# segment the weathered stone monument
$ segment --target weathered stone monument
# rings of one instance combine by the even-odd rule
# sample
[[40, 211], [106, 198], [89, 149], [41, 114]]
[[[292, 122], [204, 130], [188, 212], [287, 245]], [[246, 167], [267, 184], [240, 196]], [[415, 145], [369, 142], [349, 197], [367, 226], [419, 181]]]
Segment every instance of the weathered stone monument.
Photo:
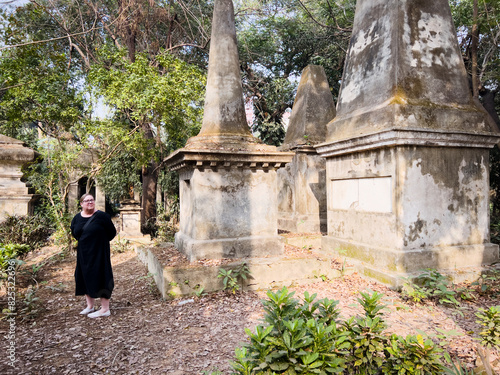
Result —
[[25, 164], [34, 160], [35, 152], [30, 148], [24, 146], [23, 142], [0, 134], [0, 221], [4, 221], [7, 216], [18, 215], [22, 216], [32, 214], [32, 206], [33, 194], [29, 194], [28, 189], [25, 183], [21, 181], [23, 174], [21, 169]]
[[279, 229], [295, 232], [304, 233], [326, 231], [326, 182], [325, 159], [319, 156], [313, 146], [326, 141], [326, 126], [335, 116], [335, 106], [323, 66], [309, 65], [303, 70], [284, 142], [280, 149], [294, 151], [295, 155], [291, 163], [278, 171], [278, 225]]
[[142, 209], [139, 201], [134, 199], [128, 199], [120, 201], [121, 206], [119, 210], [120, 214], [120, 219], [118, 224], [120, 237], [128, 238], [143, 237], [141, 230], [141, 215]]
[[166, 159], [167, 167], [179, 171], [180, 185], [180, 229], [175, 238], [176, 247], [191, 260], [206, 258], [234, 258], [277, 255], [282, 253], [283, 245], [277, 233], [277, 191], [276, 170], [292, 159], [294, 153], [278, 152], [275, 147], [264, 145], [251, 134], [246, 120], [238, 57], [233, 5], [231, 0], [215, 0], [207, 84], [202, 129], [198, 135], [188, 140], [185, 148], [177, 150]]
[[451, 272], [498, 261], [498, 246], [489, 242], [489, 182], [488, 151], [499, 139], [498, 130], [482, 108], [472, 100], [447, 0], [398, 1], [394, 0], [358, 0], [354, 24], [337, 109], [337, 116], [328, 126], [326, 142], [317, 146], [318, 153], [327, 159], [328, 235], [323, 238], [323, 248], [331, 252], [341, 250], [364, 270], [365, 274], [391, 284], [398, 284], [398, 276], [419, 272], [428, 267]]

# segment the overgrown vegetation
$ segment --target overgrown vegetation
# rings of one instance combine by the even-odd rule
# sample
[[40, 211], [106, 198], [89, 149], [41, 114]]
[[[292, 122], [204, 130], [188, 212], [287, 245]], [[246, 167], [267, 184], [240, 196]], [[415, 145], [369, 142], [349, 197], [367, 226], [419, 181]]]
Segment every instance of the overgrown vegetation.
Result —
[[169, 242], [173, 243], [175, 239], [175, 234], [178, 230], [179, 212], [179, 203], [177, 199], [175, 199], [170, 203], [168, 211], [163, 204], [159, 203], [157, 205], [157, 216], [147, 221], [143, 227], [143, 233], [149, 233], [151, 237], [160, 242]]
[[111, 251], [114, 253], [124, 253], [132, 249], [132, 247], [129, 240], [125, 238], [121, 238], [118, 236], [111, 244]]
[[380, 301], [383, 295], [376, 292], [361, 292], [358, 301], [363, 308], [364, 315], [341, 319], [337, 307], [338, 301], [324, 299], [317, 301], [315, 296], [305, 292], [303, 302], [293, 298], [294, 292], [290, 292], [286, 287], [276, 292], [268, 291], [268, 299], [263, 301], [265, 313], [263, 325], [257, 325], [255, 332], [245, 329], [251, 342], [235, 350], [235, 359], [231, 366], [239, 375], [262, 374], [430, 374], [440, 374], [445, 370], [442, 351], [433, 341], [420, 335], [404, 337], [385, 333], [386, 326], [382, 314], [383, 306]]
[[53, 225], [50, 219], [46, 216], [38, 214], [33, 216], [8, 216], [4, 221], [0, 222], [0, 237], [4, 244], [16, 244], [28, 246], [30, 250], [37, 249], [46, 244], [50, 236], [54, 231]]
[[476, 323], [483, 327], [479, 334], [480, 338], [477, 340], [481, 342], [477, 347], [477, 352], [483, 364], [485, 372], [489, 375], [493, 375], [494, 373], [490, 363], [490, 358], [491, 350], [493, 349], [500, 350], [500, 306], [493, 306], [487, 309], [480, 309], [476, 314], [477, 319]]
[[7, 275], [6, 271], [9, 266], [9, 261], [14, 261], [18, 267], [22, 262], [21, 260], [31, 251], [37, 249], [46, 244], [53, 231], [50, 220], [43, 216], [39, 215], [33, 216], [8, 216], [4, 221], [0, 222], [0, 238], [3, 240], [0, 243], [0, 280], [6, 279]]
[[500, 348], [500, 306], [493, 306], [487, 309], [479, 308], [479, 312], [475, 313], [478, 319], [476, 322], [482, 326], [481, 332], [479, 333], [480, 337], [480, 343], [487, 348]]
[[[500, 273], [496, 270], [484, 273], [474, 282], [467, 286], [459, 288], [454, 285], [444, 276], [434, 269], [428, 269], [413, 279], [407, 279], [404, 284], [402, 290], [402, 295], [416, 303], [424, 302], [426, 300], [433, 300], [442, 304], [447, 304], [457, 308], [457, 312], [461, 315], [460, 308], [460, 300], [469, 300], [474, 299], [478, 296], [487, 294], [493, 296], [499, 293]], [[500, 349], [500, 306], [493, 306], [486, 309], [480, 308], [475, 314], [478, 319], [476, 323], [483, 327], [477, 339], [480, 343], [477, 347], [477, 352], [483, 363], [487, 374], [493, 374], [490, 363], [490, 355], [491, 349]], [[461, 374], [469, 374], [468, 370], [459, 365], [453, 364], [453, 368], [447, 370], [447, 373], [460, 375]]]
[[500, 271], [494, 269], [490, 270], [486, 270], [479, 276], [477, 280], [467, 285], [458, 286], [453, 283], [446, 277], [434, 269], [427, 269], [417, 276], [405, 280], [401, 292], [403, 297], [416, 303], [423, 302], [427, 300], [431, 300], [441, 304], [447, 304], [458, 308], [463, 300], [474, 300], [478, 296], [487, 294], [491, 296], [499, 295], [500, 289]]
[[29, 245], [18, 244], [14, 244], [10, 243], [6, 244], [0, 243], [0, 285], [7, 279], [8, 275], [7, 271], [10, 265], [12, 265], [17, 268], [21, 263], [21, 258], [30, 251]]
[[417, 303], [426, 300], [434, 300], [441, 304], [446, 304], [453, 305], [457, 307], [460, 306], [459, 300], [468, 300], [472, 299], [471, 290], [466, 288], [458, 288], [451, 283], [448, 278], [444, 276], [434, 269], [427, 269], [416, 277], [407, 279], [403, 285], [402, 292], [403, 296]]
[[234, 295], [243, 285], [243, 284], [248, 278], [250, 274], [250, 270], [245, 262], [237, 267], [233, 269], [227, 270], [223, 268], [220, 269], [217, 277], [222, 278], [223, 286], [224, 290], [230, 290]]

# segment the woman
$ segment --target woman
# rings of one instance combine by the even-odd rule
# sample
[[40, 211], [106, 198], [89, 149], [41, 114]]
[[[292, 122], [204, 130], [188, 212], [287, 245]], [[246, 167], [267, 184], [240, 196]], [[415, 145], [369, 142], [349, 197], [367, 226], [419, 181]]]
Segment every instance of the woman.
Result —
[[[83, 315], [87, 315], [91, 318], [96, 318], [110, 315], [109, 303], [114, 286], [114, 282], [110, 258], [110, 242], [116, 234], [116, 230], [109, 215], [105, 213], [95, 209], [95, 202], [94, 197], [90, 194], [84, 194], [80, 199], [82, 210], [72, 219], [71, 226], [72, 235], [78, 240], [77, 255], [77, 261], [75, 273], [76, 290], [75, 295], [85, 295], [87, 307], [79, 313]], [[96, 312], [94, 306], [95, 298], [101, 298], [101, 309]]]

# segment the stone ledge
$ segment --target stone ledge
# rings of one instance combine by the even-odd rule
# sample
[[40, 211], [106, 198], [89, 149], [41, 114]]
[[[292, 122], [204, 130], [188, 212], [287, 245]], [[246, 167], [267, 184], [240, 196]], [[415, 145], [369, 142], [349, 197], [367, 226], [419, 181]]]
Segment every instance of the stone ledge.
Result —
[[350, 263], [354, 264], [355, 268], [362, 274], [385, 284], [397, 287], [402, 284], [402, 278], [416, 276], [427, 268], [438, 269], [440, 273], [446, 274], [454, 281], [475, 280], [480, 274], [481, 268], [499, 261], [499, 247], [495, 244], [489, 244], [461, 246], [448, 246], [418, 249], [396, 249], [371, 246], [368, 244], [351, 242], [325, 235], [322, 239], [322, 249], [336, 249], [328, 251], [324, 250], [320, 251], [326, 256], [339, 257], [346, 257]]
[[291, 152], [284, 152], [260, 150], [236, 150], [232, 151], [224, 150], [194, 149], [179, 149], [168, 156], [165, 160], [166, 164], [171, 170], [190, 169], [211, 169], [215, 170], [220, 169], [251, 169], [256, 170], [260, 169], [265, 170], [273, 170], [281, 168], [287, 163], [291, 162], [295, 153]]
[[300, 248], [313, 249], [321, 249], [322, 238], [322, 234], [305, 234], [301, 236], [287, 237], [286, 236], [284, 240], [286, 244]]
[[327, 220], [326, 211], [320, 218], [318, 214], [302, 215], [293, 215], [286, 216], [284, 212], [280, 212], [278, 219], [278, 229], [286, 231], [296, 233], [306, 233], [327, 232]]
[[315, 146], [319, 154], [323, 157], [330, 157], [339, 155], [348, 154], [386, 147], [405, 146], [446, 147], [487, 148], [492, 148], [498, 142], [500, 135], [492, 133], [486, 134], [477, 134], [462, 132], [446, 132], [416, 129], [390, 129], [371, 134], [356, 137], [347, 140], [328, 142]]
[[323, 277], [330, 279], [341, 277], [341, 271], [331, 267], [331, 259], [319, 255], [315, 258], [296, 258], [286, 259], [278, 257], [268, 258], [239, 259], [225, 265], [191, 267], [193, 266], [164, 267], [151, 250], [146, 247], [136, 246], [135, 250], [139, 258], [148, 268], [149, 272], [153, 274], [155, 282], [164, 298], [171, 298], [194, 295], [202, 287], [204, 292], [211, 292], [223, 290], [222, 279], [216, 277], [221, 269], [229, 270], [238, 268], [241, 264], [246, 263], [250, 270], [250, 277], [242, 286], [242, 290], [262, 290], [300, 284], [315, 283]]
[[282, 254], [284, 245], [281, 237], [277, 235], [244, 237], [210, 240], [196, 240], [178, 231], [175, 236], [175, 246], [191, 261], [202, 259], [242, 258], [250, 256], [254, 257], [267, 256], [278, 256]]

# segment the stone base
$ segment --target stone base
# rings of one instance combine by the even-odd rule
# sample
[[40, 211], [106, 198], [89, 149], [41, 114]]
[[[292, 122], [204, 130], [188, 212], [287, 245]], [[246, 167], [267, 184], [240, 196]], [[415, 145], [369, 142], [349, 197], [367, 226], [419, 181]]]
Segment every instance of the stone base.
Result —
[[282, 217], [278, 218], [278, 228], [289, 232], [298, 233], [310, 233], [327, 232], [327, 223], [326, 212], [323, 219], [315, 215], [302, 215], [299, 217], [292, 217], [283, 215]]
[[0, 221], [4, 220], [9, 216], [24, 216], [33, 214], [33, 204], [32, 206], [34, 195], [32, 194], [28, 194], [24, 195], [4, 195], [0, 197]]
[[287, 164], [286, 167], [277, 171], [278, 181], [278, 229], [297, 233], [306, 233], [326, 231], [327, 222], [326, 187], [325, 160], [315, 153], [308, 153], [303, 150], [309, 150], [304, 148], [298, 151], [291, 163]]
[[[242, 290], [266, 290], [272, 288], [281, 288], [282, 286], [301, 285], [317, 282], [323, 278], [332, 279], [340, 277], [342, 274], [339, 270], [331, 268], [331, 259], [318, 255], [314, 257], [300, 258], [269, 257], [246, 259], [238, 259], [221, 267], [227, 270], [235, 270], [244, 263], [248, 266], [250, 273], [248, 279], [243, 281], [241, 286]], [[225, 289], [222, 280], [218, 276], [221, 269], [220, 265], [208, 266], [169, 267], [162, 265], [152, 250], [146, 246], [136, 246], [135, 249], [140, 260], [147, 265], [149, 272], [154, 275], [155, 282], [164, 298], [172, 298], [184, 296], [192, 296], [201, 289], [205, 292], [211, 292]]]
[[121, 218], [120, 223], [120, 232], [122, 235], [137, 236], [142, 236], [141, 229], [141, 215], [140, 211], [135, 212], [131, 211], [126, 211], [120, 210], [120, 214]]
[[294, 235], [289, 237], [284, 235], [285, 244], [297, 247], [303, 249], [315, 249], [315, 251], [321, 249], [322, 235], [318, 233], [316, 234], [304, 234], [300, 236]]
[[257, 257], [278, 256], [283, 254], [284, 245], [282, 237], [277, 235], [273, 236], [257, 236], [234, 238], [230, 238], [207, 240], [196, 240], [181, 232], [175, 234], [175, 245], [178, 250], [185, 254], [189, 261], [204, 259], [238, 258]]
[[385, 284], [397, 287], [403, 283], [402, 278], [415, 276], [428, 268], [437, 269], [440, 273], [449, 275], [453, 281], [463, 281], [468, 278], [475, 278], [473, 269], [499, 262], [499, 246], [491, 243], [476, 245], [449, 246], [406, 250], [377, 247], [362, 243], [347, 241], [329, 236], [324, 236], [322, 240], [322, 249], [332, 249], [323, 253], [334, 254], [340, 258], [345, 257], [357, 267], [360, 272], [366, 276], [377, 280]]

